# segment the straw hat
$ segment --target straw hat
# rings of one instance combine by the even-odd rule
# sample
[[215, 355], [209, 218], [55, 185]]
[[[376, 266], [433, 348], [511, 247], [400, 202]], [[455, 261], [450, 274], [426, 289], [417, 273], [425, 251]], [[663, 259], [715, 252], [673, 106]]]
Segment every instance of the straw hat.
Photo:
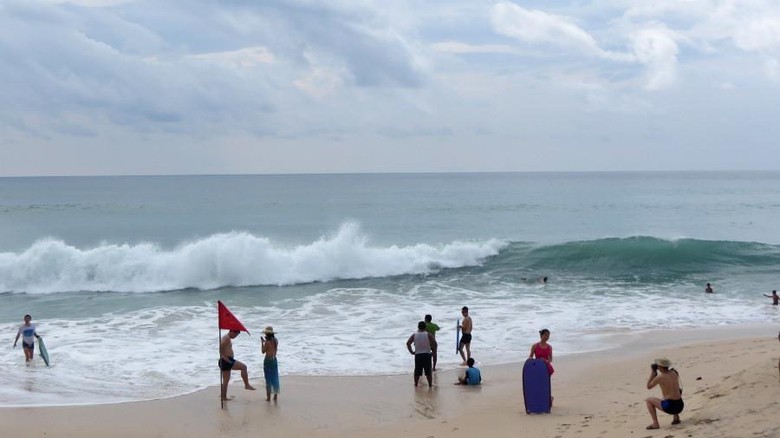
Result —
[[274, 330], [272, 326], [267, 326], [263, 331], [262, 333], [268, 335], [268, 334], [272, 335], [275, 334]]
[[658, 358], [654, 360], [654, 363], [660, 367], [669, 368], [673, 365], [672, 364], [670, 360], [666, 358]]

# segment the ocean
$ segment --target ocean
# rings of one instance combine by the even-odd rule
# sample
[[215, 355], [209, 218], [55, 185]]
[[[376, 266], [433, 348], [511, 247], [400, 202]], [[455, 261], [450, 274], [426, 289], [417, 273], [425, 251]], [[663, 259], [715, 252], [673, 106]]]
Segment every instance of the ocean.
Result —
[[[524, 360], [541, 327], [551, 329], [556, 356], [611, 348], [626, 334], [669, 329], [779, 323], [780, 311], [761, 295], [780, 287], [780, 172], [647, 172], [639, 173], [516, 173], [77, 177], [0, 178], [0, 329], [8, 339], [0, 357], [0, 406], [109, 403], [174, 396], [219, 383], [216, 301], [221, 299], [253, 334], [242, 334], [233, 342], [237, 358], [248, 364], [251, 379], [263, 377], [258, 337], [265, 326], [272, 325], [278, 334], [281, 375], [373, 375], [411, 372], [412, 360], [404, 344], [426, 312], [440, 325], [440, 368], [457, 367], [454, 327], [462, 306], [469, 306], [474, 322], [473, 354], [481, 365]], [[46, 342], [53, 366], [47, 369], [39, 358], [26, 367], [21, 349], [10, 346], [25, 313], [31, 314]], [[712, 282], [716, 294], [703, 294], [705, 283]]]

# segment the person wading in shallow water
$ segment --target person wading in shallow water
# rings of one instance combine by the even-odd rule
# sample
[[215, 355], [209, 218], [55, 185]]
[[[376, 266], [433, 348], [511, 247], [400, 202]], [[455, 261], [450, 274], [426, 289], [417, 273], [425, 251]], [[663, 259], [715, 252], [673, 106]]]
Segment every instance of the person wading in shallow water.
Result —
[[[471, 318], [469, 315], [469, 309], [465, 305], [461, 310], [463, 318], [461, 325], [459, 327], [462, 333], [458, 349], [460, 355], [463, 361], [460, 365], [467, 366], [467, 359], [471, 357], [471, 347], [473, 323]], [[465, 349], [465, 355], [464, 352], [464, 347]]]
[[35, 324], [31, 322], [31, 315], [28, 314], [23, 317], [24, 323], [19, 328], [13, 346], [15, 348], [21, 335], [22, 339], [22, 342], [26, 365], [29, 365], [33, 359], [35, 338], [41, 338], [37, 333]]

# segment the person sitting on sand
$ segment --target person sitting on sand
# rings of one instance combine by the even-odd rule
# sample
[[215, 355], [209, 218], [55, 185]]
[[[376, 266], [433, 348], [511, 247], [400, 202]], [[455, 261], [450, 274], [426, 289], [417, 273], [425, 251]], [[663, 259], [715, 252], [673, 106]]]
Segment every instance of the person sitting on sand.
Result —
[[229, 400], [227, 396], [227, 389], [232, 370], [236, 370], [240, 371], [246, 390], [255, 390], [255, 388], [249, 384], [247, 366], [241, 362], [235, 359], [232, 347], [232, 339], [236, 338], [241, 332], [237, 330], [231, 330], [223, 336], [220, 343], [220, 357], [218, 364], [222, 373], [221, 392], [221, 399], [225, 401]]
[[475, 362], [474, 357], [467, 359], [467, 365], [468, 367], [465, 371], [464, 375], [458, 377], [458, 382], [455, 384], [464, 385], [480, 385], [482, 380], [480, 370], [474, 366]]
[[773, 303], [772, 304], [777, 306], [778, 305], [780, 304], [780, 297], [777, 293], [776, 290], [773, 290], [771, 295], [765, 294], [764, 295], [764, 296], [772, 299], [773, 301]]
[[671, 362], [665, 358], [655, 360], [651, 367], [651, 373], [647, 382], [647, 389], [651, 389], [656, 386], [660, 386], [663, 399], [652, 397], [646, 399], [646, 407], [652, 419], [653, 423], [645, 428], [649, 430], [660, 428], [656, 410], [661, 410], [668, 414], [673, 415], [673, 420], [671, 424], [675, 425], [680, 423], [679, 414], [684, 410], [684, 405], [678, 372], [671, 368]]
[[714, 293], [713, 289], [710, 283], [707, 283], [705, 289], [705, 293]]

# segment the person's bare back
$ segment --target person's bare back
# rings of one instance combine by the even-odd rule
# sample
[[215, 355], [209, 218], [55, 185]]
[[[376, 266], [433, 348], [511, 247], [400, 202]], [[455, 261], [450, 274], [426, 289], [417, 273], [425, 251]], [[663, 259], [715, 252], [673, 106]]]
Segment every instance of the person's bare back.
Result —
[[232, 340], [228, 334], [223, 335], [220, 345], [220, 355], [222, 359], [232, 359], [234, 355], [232, 347]]
[[654, 380], [655, 382], [661, 389], [663, 399], [674, 400], [678, 400], [682, 398], [679, 382], [679, 376], [674, 369], [670, 369], [669, 371], [660, 373]]

